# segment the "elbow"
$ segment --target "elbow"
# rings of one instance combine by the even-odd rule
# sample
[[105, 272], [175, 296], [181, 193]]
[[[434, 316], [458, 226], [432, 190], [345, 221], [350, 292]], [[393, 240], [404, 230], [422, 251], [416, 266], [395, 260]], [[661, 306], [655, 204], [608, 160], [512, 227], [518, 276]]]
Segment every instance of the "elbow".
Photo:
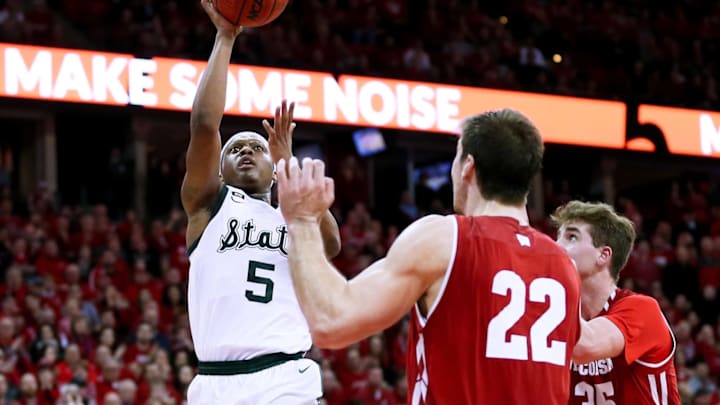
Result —
[[575, 347], [573, 351], [572, 359], [575, 364], [585, 364], [593, 361], [598, 360], [598, 353], [594, 350], [592, 346], [579, 342]]
[[215, 120], [209, 114], [199, 111], [194, 111], [191, 113], [190, 126], [191, 130], [191, 134], [198, 134], [207, 133], [216, 134], [219, 129], [219, 122], [215, 122]]
[[339, 235], [334, 235], [328, 238], [324, 243], [325, 247], [325, 253], [328, 259], [332, 259], [336, 257], [340, 253], [341, 247], [341, 241]]
[[343, 348], [347, 345], [342, 336], [341, 330], [328, 321], [322, 322], [309, 322], [310, 331], [313, 343], [316, 347], [323, 349], [330, 349], [334, 350]]

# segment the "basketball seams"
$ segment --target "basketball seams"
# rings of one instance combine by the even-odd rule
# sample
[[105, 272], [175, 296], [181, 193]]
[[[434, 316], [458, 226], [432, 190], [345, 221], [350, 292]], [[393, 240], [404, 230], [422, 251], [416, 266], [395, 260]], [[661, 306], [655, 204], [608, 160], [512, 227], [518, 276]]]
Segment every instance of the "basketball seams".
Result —
[[277, 0], [272, 0], [272, 6], [270, 10], [270, 11], [266, 17], [266, 19], [270, 19], [272, 16], [277, 4]]
[[269, 15], [269, 20], [272, 21], [279, 17], [282, 13], [287, 7], [289, 2], [288, 0], [274, 0], [273, 8], [273, 12]]
[[[248, 0], [243, 0], [243, 1], [240, 7], [234, 22], [234, 25], [238, 25], [243, 16], [244, 9], [246, 4]], [[253, 0], [249, 0], [251, 1]]]
[[235, 25], [240, 25], [244, 27], [260, 27], [268, 24], [280, 16], [286, 8], [289, 2], [289, 0], [214, 0], [217, 5], [218, 11], [222, 10], [221, 13], [229, 22]]

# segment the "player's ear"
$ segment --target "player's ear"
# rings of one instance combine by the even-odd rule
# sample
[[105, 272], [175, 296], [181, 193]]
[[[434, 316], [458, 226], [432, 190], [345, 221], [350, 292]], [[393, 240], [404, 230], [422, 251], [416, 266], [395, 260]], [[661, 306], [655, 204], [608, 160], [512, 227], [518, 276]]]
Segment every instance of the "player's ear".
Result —
[[600, 248], [600, 253], [597, 259], [599, 265], [603, 267], [608, 266], [610, 265], [612, 258], [612, 248], [608, 246], [604, 246]]
[[463, 159], [462, 164], [461, 175], [463, 179], [470, 180], [475, 173], [475, 164], [473, 156], [469, 154]]

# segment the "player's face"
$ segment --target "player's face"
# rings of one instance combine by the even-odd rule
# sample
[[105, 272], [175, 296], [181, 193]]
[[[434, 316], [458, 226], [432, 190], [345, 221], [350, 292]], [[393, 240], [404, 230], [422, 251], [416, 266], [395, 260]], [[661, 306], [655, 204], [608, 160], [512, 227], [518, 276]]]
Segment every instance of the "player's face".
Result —
[[241, 132], [230, 138], [224, 148], [221, 171], [225, 183], [242, 189], [249, 193], [265, 193], [269, 191], [273, 181], [274, 168], [267, 141], [259, 134], [252, 132]]
[[562, 225], [558, 231], [557, 244], [564, 248], [575, 263], [580, 277], [584, 278], [593, 274], [598, 270], [598, 260], [602, 253], [602, 249], [594, 246], [592, 238], [589, 232], [589, 225], [584, 223], [574, 222], [570, 222]]

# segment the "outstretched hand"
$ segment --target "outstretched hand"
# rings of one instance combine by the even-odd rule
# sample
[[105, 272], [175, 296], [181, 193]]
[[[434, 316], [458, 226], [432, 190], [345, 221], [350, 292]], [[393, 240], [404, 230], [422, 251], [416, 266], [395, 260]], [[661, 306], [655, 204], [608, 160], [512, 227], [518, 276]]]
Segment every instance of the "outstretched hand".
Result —
[[272, 159], [276, 164], [282, 159], [289, 160], [292, 155], [292, 136], [296, 125], [293, 121], [295, 103], [291, 102], [288, 106], [287, 100], [283, 100], [281, 106], [276, 108], [273, 126], [267, 120], [263, 120], [262, 124], [269, 137], [268, 141]]
[[234, 39], [244, 29], [239, 25], [234, 25], [219, 13], [215, 7], [215, 0], [201, 0], [201, 4], [203, 8], [208, 15], [215, 26], [219, 34], [225, 35]]
[[297, 158], [293, 157], [288, 161], [281, 159], [278, 163], [277, 171], [278, 181], [278, 193], [279, 205], [286, 222], [290, 224], [294, 222], [313, 222], [319, 224], [326, 211], [330, 208], [334, 200], [334, 183], [332, 179], [325, 176], [325, 164], [320, 160], [305, 158], [300, 166]]

